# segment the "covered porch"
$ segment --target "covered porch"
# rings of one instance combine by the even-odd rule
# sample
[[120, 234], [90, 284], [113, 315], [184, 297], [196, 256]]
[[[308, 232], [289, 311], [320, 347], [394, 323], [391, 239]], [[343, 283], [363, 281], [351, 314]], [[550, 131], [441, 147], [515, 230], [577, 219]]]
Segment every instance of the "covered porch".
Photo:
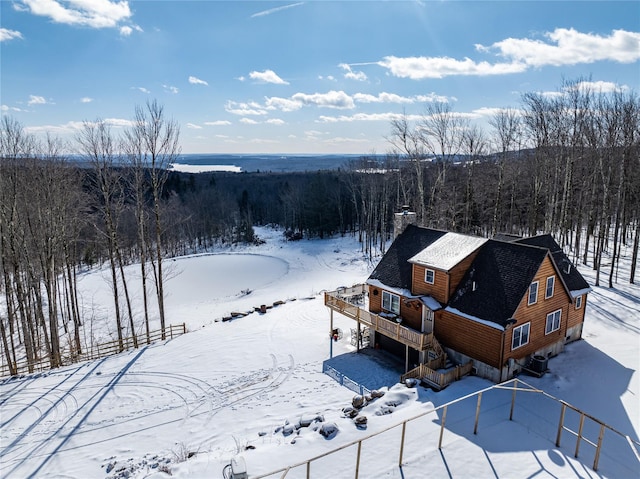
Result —
[[365, 308], [367, 285], [360, 284], [347, 288], [341, 288], [324, 294], [324, 303], [330, 310], [331, 325], [329, 330], [333, 331], [333, 313], [337, 312], [356, 321], [359, 335], [363, 326], [384, 336], [394, 340], [405, 346], [405, 372], [409, 372], [409, 347], [422, 353], [427, 363], [434, 368], [442, 367], [446, 361], [446, 354], [432, 333], [422, 332], [403, 325], [397, 318], [386, 317], [382, 314], [372, 313]]

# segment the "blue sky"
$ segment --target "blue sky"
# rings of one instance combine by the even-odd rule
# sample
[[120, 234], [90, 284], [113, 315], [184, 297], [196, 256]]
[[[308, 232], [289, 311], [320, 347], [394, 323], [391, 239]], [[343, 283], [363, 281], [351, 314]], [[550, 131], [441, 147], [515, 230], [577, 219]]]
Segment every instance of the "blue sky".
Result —
[[386, 153], [391, 120], [404, 112], [412, 119], [421, 117], [428, 102], [447, 101], [455, 113], [486, 127], [486, 120], [499, 108], [518, 108], [523, 92], [557, 92], [565, 80], [588, 79], [605, 92], [615, 88], [638, 91], [640, 84], [640, 2], [636, 1], [492, 1], [318, 1], [297, 2], [247, 1], [1, 0], [0, 5], [0, 38], [1, 58], [0, 103], [3, 115], [10, 115], [35, 134], [48, 132], [70, 140], [83, 122], [104, 119], [117, 131], [131, 121], [136, 106], [155, 99], [165, 107], [166, 114], [178, 122], [183, 153]]

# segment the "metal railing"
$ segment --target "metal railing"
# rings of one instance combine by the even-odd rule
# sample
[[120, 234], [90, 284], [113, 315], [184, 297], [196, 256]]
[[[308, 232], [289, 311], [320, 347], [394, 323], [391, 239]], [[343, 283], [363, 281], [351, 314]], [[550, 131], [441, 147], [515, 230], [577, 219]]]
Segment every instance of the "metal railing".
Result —
[[[311, 479], [311, 464], [321, 459], [357, 445], [354, 478], [358, 479], [360, 467], [363, 443], [369, 440], [396, 428], [402, 427], [400, 442], [398, 448], [397, 463], [393, 459], [391, 445], [387, 443], [387, 449], [384, 454], [401, 469], [403, 465], [403, 458], [406, 445], [405, 441], [407, 424], [434, 413], [441, 412], [440, 425], [440, 431], [438, 437], [438, 450], [442, 449], [448, 407], [471, 398], [477, 397], [473, 430], [475, 436], [478, 431], [482, 397], [484, 393], [497, 389], [512, 390], [510, 405], [509, 420], [513, 420], [517, 392], [540, 394], [562, 405], [562, 411], [558, 427], [558, 433], [555, 446], [560, 447], [561, 430], [568, 430], [564, 425], [564, 413], [567, 407], [581, 414], [581, 430], [585, 418], [595, 421], [601, 428], [599, 438], [597, 443], [590, 442], [596, 449], [595, 459], [592, 467], [595, 472], [598, 467], [598, 462], [601, 451], [604, 446], [604, 430], [608, 430], [619, 436], [627, 442], [637, 460], [640, 464], [640, 456], [638, 449], [640, 442], [604, 423], [573, 406], [546, 393], [516, 378], [507, 382], [492, 386], [459, 398], [408, 419], [400, 423], [390, 426], [379, 431], [343, 445], [332, 450], [277, 470], [251, 477], [251, 479], [261, 479], [278, 475], [279, 479], [284, 479], [290, 470], [306, 465], [306, 478]], [[580, 443], [586, 439], [578, 431], [575, 453], [575, 457], [578, 457]], [[344, 470], [341, 477], [347, 477]], [[422, 441], [419, 447], [424, 447]]]

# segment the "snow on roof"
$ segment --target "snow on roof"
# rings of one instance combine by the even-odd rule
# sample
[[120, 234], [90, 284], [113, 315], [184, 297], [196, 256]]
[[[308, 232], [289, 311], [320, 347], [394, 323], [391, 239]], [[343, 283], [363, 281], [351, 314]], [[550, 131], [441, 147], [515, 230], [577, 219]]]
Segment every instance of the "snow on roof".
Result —
[[408, 260], [409, 262], [425, 266], [429, 266], [448, 271], [473, 252], [485, 243], [488, 239], [449, 232]]
[[593, 291], [591, 287], [587, 288], [586, 288], [579, 290], [570, 291], [570, 294], [572, 298], [577, 298], [577, 297], [582, 295], [587, 294]]
[[429, 296], [421, 296], [420, 299], [430, 310], [435, 311], [436, 311], [442, 308], [442, 305], [436, 300], [433, 297]]

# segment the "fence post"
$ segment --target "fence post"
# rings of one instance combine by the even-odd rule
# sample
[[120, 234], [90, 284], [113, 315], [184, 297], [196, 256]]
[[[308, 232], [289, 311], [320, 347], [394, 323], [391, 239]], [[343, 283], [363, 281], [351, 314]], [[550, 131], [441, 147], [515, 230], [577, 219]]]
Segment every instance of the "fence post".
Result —
[[357, 456], [356, 468], [355, 475], [355, 479], [358, 479], [359, 473], [360, 458], [361, 454], [361, 449], [362, 441], [359, 441], [358, 443]]
[[441, 426], [439, 440], [438, 449], [441, 449], [442, 444], [443, 434], [446, 419], [446, 415], [448, 406], [444, 406], [443, 410], [443, 414], [441, 422]]
[[399, 459], [399, 467], [402, 467], [403, 457], [403, 453], [405, 438], [405, 434], [407, 422], [405, 420], [403, 423], [401, 441]]
[[582, 412], [580, 419], [579, 428], [577, 436], [577, 440], [576, 444], [575, 453], [574, 457], [577, 458], [579, 453], [579, 449], [582, 438], [582, 434], [585, 416]]
[[556, 441], [556, 447], [560, 447], [560, 444], [562, 431], [564, 427], [564, 420], [566, 409], [566, 404], [563, 403], [562, 406], [561, 413], [559, 421], [557, 436]]
[[484, 393], [480, 392], [478, 395], [478, 399], [477, 403], [475, 421], [474, 430], [473, 432], [475, 436], [477, 433], [478, 424], [480, 411], [482, 395]]
[[518, 383], [518, 379], [515, 379], [514, 382], [514, 389], [513, 389], [511, 405], [509, 420], [512, 420], [515, 403], [517, 389]]
[[597, 471], [601, 449], [602, 444], [605, 430], [605, 428], [604, 424], [601, 424], [596, 451], [593, 466], [593, 471]]
[[307, 462], [306, 475], [306, 479], [310, 479], [310, 467], [311, 461], [309, 461]]

